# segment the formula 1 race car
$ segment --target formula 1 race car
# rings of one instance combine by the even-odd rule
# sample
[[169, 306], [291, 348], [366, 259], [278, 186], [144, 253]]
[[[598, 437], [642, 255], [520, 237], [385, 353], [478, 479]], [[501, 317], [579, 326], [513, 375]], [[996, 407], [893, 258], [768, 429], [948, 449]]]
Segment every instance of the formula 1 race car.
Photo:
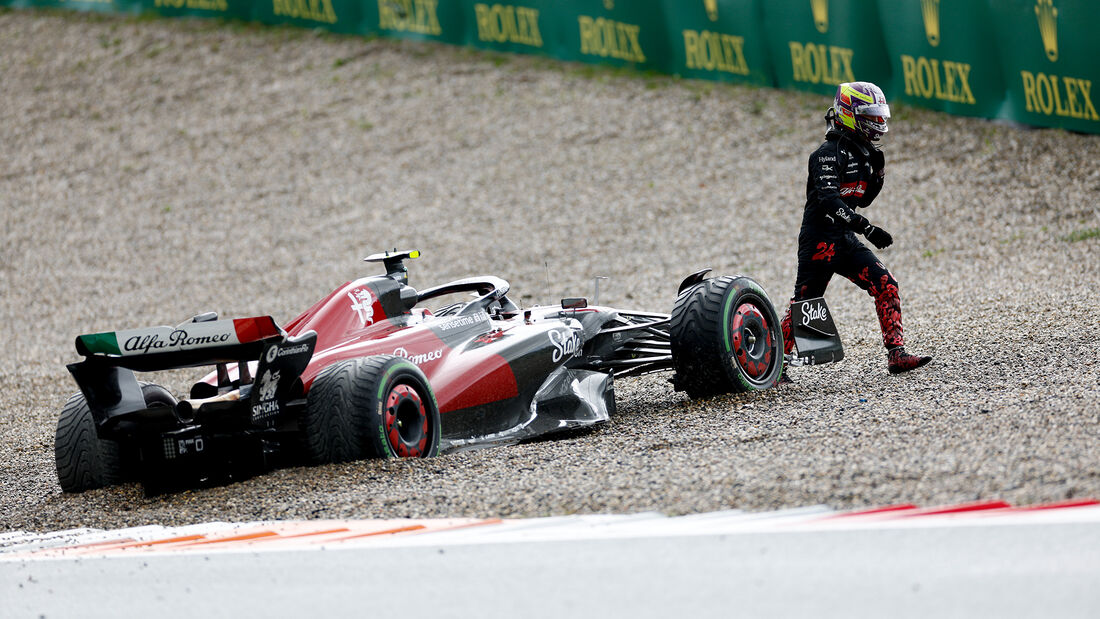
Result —
[[[507, 297], [509, 283], [492, 275], [462, 279], [420, 291], [409, 286], [405, 261], [420, 256], [418, 251], [392, 251], [365, 258], [383, 264], [387, 273], [346, 283], [281, 328], [270, 316], [220, 320], [213, 313], [201, 314], [176, 327], [163, 326], [77, 336], [76, 350], [85, 360], [67, 366], [81, 389], [61, 409], [54, 442], [60, 487], [68, 493], [137, 479], [150, 493], [173, 487], [240, 479], [275, 467], [303, 463], [321, 464], [375, 457], [425, 457], [459, 449], [511, 442], [606, 422], [615, 409], [614, 379], [671, 369], [673, 386], [693, 398], [776, 386], [783, 369], [783, 338], [776, 312], [762, 288], [749, 277], [706, 278], [707, 268], [684, 279], [671, 315], [589, 306], [585, 298], [563, 299], [559, 305], [520, 309]], [[806, 353], [796, 363], [824, 362], [843, 354], [823, 300], [817, 299], [795, 308], [795, 336]], [[134, 373], [213, 365], [215, 369], [179, 399], [162, 386], [139, 381]]]

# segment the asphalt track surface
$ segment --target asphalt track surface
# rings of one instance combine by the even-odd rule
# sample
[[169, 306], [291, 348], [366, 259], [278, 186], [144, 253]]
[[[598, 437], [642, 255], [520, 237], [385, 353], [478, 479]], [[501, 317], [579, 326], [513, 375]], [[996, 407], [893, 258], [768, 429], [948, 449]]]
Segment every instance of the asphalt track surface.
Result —
[[[146, 526], [112, 530], [83, 530], [45, 534], [0, 534], [0, 594], [6, 599], [5, 616], [125, 616], [234, 617], [242, 615], [356, 617], [365, 614], [406, 614], [428, 608], [437, 617], [559, 617], [576, 615], [626, 617], [708, 616], [1095, 617], [1100, 605], [1100, 505], [1079, 502], [1034, 509], [989, 502], [932, 509], [905, 507], [838, 513], [819, 506], [753, 514], [736, 510], [669, 517], [654, 513], [571, 516], [523, 519], [327, 520], [199, 524], [181, 527]], [[125, 583], [126, 595], [112, 596], [110, 603], [86, 604], [102, 597], [103, 583]]]
[[[178, 322], [207, 309], [226, 317], [267, 314], [286, 321], [336, 286], [371, 270], [359, 257], [393, 246], [420, 248], [426, 256], [410, 265], [413, 286], [423, 287], [482, 272], [506, 278], [524, 305], [592, 292], [594, 276], [605, 276], [600, 302], [629, 309], [668, 312], [680, 278], [700, 268], [753, 275], [780, 305], [791, 293], [807, 156], [820, 141], [826, 97], [655, 77], [445, 47], [197, 21], [154, 21], [40, 12], [0, 11], [0, 290], [0, 530], [25, 530], [285, 519], [440, 517], [519, 517], [652, 511], [681, 514], [729, 509], [762, 510], [813, 505], [847, 508], [906, 503], [930, 505], [999, 498], [1018, 505], [1100, 496], [1100, 371], [1095, 346], [1100, 302], [1100, 137], [1015, 127], [897, 106], [887, 143], [887, 188], [866, 215], [898, 240], [880, 255], [900, 281], [909, 348], [937, 357], [930, 367], [899, 378], [887, 374], [870, 298], [843, 281], [827, 293], [848, 353], [841, 365], [793, 370], [794, 385], [758, 394], [692, 401], [670, 390], [665, 374], [617, 383], [619, 412], [608, 425], [582, 435], [416, 461], [369, 462], [279, 471], [227, 486], [147, 498], [135, 484], [65, 496], [56, 485], [52, 444], [57, 412], [75, 386], [65, 371], [75, 334]], [[159, 379], [181, 391], [196, 377], [192, 374]]]

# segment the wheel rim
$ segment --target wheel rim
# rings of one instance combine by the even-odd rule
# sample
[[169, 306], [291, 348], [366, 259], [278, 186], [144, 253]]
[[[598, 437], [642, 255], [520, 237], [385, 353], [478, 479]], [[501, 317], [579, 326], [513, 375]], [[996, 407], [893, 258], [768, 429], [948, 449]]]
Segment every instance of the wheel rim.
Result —
[[765, 383], [775, 355], [774, 344], [766, 316], [756, 304], [747, 301], [736, 308], [731, 321], [731, 341], [733, 348], [733, 358], [747, 379], [755, 383]]
[[430, 434], [428, 413], [422, 399], [415, 389], [408, 385], [402, 384], [393, 387], [389, 392], [386, 399], [384, 417], [387, 439], [397, 457], [424, 457], [428, 447]]

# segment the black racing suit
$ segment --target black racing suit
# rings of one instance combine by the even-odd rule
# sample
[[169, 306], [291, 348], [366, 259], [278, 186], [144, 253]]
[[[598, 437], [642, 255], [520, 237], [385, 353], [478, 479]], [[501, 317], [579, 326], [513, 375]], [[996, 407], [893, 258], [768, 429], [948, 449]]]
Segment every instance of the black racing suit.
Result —
[[[838, 272], [874, 297], [885, 346], [889, 349], [904, 346], [898, 283], [874, 253], [856, 238], [856, 232], [869, 236], [886, 234], [855, 212], [856, 208], [869, 206], [882, 188], [884, 157], [874, 146], [851, 137], [846, 131], [833, 128], [827, 133], [825, 142], [810, 156], [807, 186], [807, 197], [798, 243], [798, 267], [792, 303], [805, 299], [823, 296], [833, 274]], [[789, 306], [782, 322], [786, 354], [793, 351]], [[886, 245], [891, 242], [888, 234]]]

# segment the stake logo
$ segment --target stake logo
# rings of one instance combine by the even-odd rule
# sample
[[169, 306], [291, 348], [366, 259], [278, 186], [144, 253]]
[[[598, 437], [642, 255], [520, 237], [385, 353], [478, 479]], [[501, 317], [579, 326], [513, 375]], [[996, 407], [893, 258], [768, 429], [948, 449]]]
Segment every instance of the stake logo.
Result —
[[828, 308], [823, 304], [819, 303], [813, 304], [806, 302], [802, 304], [802, 326], [810, 326], [812, 322], [822, 322], [828, 320]]
[[922, 13], [927, 40], [932, 47], [937, 47], [940, 41], [939, 8], [939, 0], [921, 0]]
[[577, 331], [570, 330], [568, 334], [558, 330], [548, 331], [549, 339], [553, 347], [552, 360], [555, 364], [569, 357], [579, 357], [582, 353], [583, 347], [583, 343], [580, 336]]
[[353, 291], [346, 293], [352, 302], [351, 307], [357, 314], [361, 323], [364, 327], [373, 323], [373, 297], [368, 289], [364, 288], [360, 288]]
[[1053, 5], [1053, 0], [1037, 0], [1035, 11], [1044, 48], [1048, 59], [1052, 62], [1056, 62], [1058, 58], [1057, 33], [1057, 22], [1058, 10]]
[[819, 32], [824, 33], [828, 32], [828, 0], [811, 0], [811, 7], [815, 26]]

